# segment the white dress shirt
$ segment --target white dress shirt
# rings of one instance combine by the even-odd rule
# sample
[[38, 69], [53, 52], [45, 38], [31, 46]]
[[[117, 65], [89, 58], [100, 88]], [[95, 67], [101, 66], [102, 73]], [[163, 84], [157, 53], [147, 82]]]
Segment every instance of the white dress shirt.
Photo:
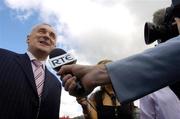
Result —
[[180, 101], [173, 91], [168, 87], [166, 87], [164, 88], [159, 90], [144, 97], [140, 99], [140, 119], [180, 119]]

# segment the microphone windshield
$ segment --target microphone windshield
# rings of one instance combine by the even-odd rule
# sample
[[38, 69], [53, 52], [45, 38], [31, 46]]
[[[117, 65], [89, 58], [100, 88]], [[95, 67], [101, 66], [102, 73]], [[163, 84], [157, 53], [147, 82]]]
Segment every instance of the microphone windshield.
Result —
[[58, 56], [61, 55], [68, 53], [62, 49], [58, 48], [57, 48], [53, 50], [52, 50], [49, 55], [49, 58], [53, 58]]
[[[75, 64], [77, 60], [70, 54], [63, 50], [64, 49], [57, 48], [55, 49], [54, 50], [50, 52], [49, 57], [49, 62], [51, 66], [55, 71], [59, 71], [61, 67], [61, 66], [69, 64]], [[84, 93], [85, 95], [85, 91], [83, 86], [82, 86], [80, 81], [78, 80], [76, 80], [76, 86], [75, 90], [77, 93], [78, 94], [76, 95], [83, 96]]]
[[53, 50], [52, 50], [49, 55], [49, 62], [51, 66], [55, 71], [59, 71], [59, 69], [62, 68], [60, 67], [64, 65], [76, 63], [77, 60], [69, 53], [68, 53], [62, 49], [58, 48], [57, 48]]

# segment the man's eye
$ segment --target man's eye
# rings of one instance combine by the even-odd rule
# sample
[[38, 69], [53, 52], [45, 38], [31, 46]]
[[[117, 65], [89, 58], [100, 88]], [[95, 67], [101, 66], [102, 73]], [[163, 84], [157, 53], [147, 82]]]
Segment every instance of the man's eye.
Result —
[[54, 39], [56, 39], [56, 37], [54, 33], [50, 33], [50, 37]]
[[44, 30], [39, 30], [39, 33], [43, 33], [43, 34], [47, 32]]

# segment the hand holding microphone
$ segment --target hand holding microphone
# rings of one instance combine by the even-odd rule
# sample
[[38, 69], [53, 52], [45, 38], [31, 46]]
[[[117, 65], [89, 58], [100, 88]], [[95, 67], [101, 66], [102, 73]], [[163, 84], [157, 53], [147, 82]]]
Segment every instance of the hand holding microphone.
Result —
[[[58, 72], [63, 65], [74, 64], [75, 64], [77, 60], [69, 53], [68, 53], [62, 49], [58, 48], [57, 48], [52, 51], [51, 52], [49, 56], [49, 62], [52, 68], [57, 72]], [[79, 96], [83, 96], [84, 92], [85, 92], [83, 86], [82, 86], [80, 81], [76, 79], [76, 87], [74, 92], [76, 92], [76, 95]], [[66, 74], [65, 74], [63, 75], [62, 76], [62, 77], [66, 77]], [[64, 84], [66, 82], [63, 82], [63, 86]], [[71, 74], [72, 76], [74, 75], [72, 74]]]
[[[94, 89], [95, 88], [98, 86], [109, 84], [111, 83], [109, 76], [107, 72], [106, 66], [104, 64], [98, 65], [93, 65], [95, 66], [89, 65], [83, 65], [73, 64], [69, 65], [66, 65], [62, 66], [62, 67], [58, 72], [58, 74], [63, 75], [71, 73], [75, 76], [71, 76], [65, 75], [67, 76], [63, 77], [63, 81], [65, 81], [65, 90], [69, 92], [70, 95], [78, 97], [78, 96], [83, 97], [81, 96], [86, 96], [91, 93]], [[74, 92], [75, 87], [74, 82], [75, 79], [76, 81], [76, 77], [80, 81], [82, 85], [84, 90], [82, 94], [81, 92], [82, 95], [77, 95], [76, 92]]]

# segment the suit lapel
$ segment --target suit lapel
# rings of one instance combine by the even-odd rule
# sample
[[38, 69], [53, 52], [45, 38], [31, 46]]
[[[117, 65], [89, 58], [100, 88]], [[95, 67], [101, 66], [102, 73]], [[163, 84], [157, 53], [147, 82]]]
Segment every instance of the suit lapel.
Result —
[[27, 77], [27, 79], [35, 94], [38, 96], [38, 95], [35, 83], [34, 76], [32, 69], [31, 62], [27, 54], [22, 54], [21, 56], [20, 54], [17, 60], [17, 61], [23, 69], [23, 70], [25, 73]]
[[[34, 92], [37, 97], [38, 97], [38, 95], [35, 82], [34, 77], [33, 71], [32, 69], [31, 62], [27, 54], [21, 54], [17, 59], [17, 61], [23, 69], [23, 70], [25, 73], [27, 77], [27, 79]], [[45, 68], [45, 78], [43, 90], [42, 95], [42, 99], [44, 99], [48, 94], [48, 90], [51, 88], [53, 88], [53, 83], [51, 74], [47, 68]]]

